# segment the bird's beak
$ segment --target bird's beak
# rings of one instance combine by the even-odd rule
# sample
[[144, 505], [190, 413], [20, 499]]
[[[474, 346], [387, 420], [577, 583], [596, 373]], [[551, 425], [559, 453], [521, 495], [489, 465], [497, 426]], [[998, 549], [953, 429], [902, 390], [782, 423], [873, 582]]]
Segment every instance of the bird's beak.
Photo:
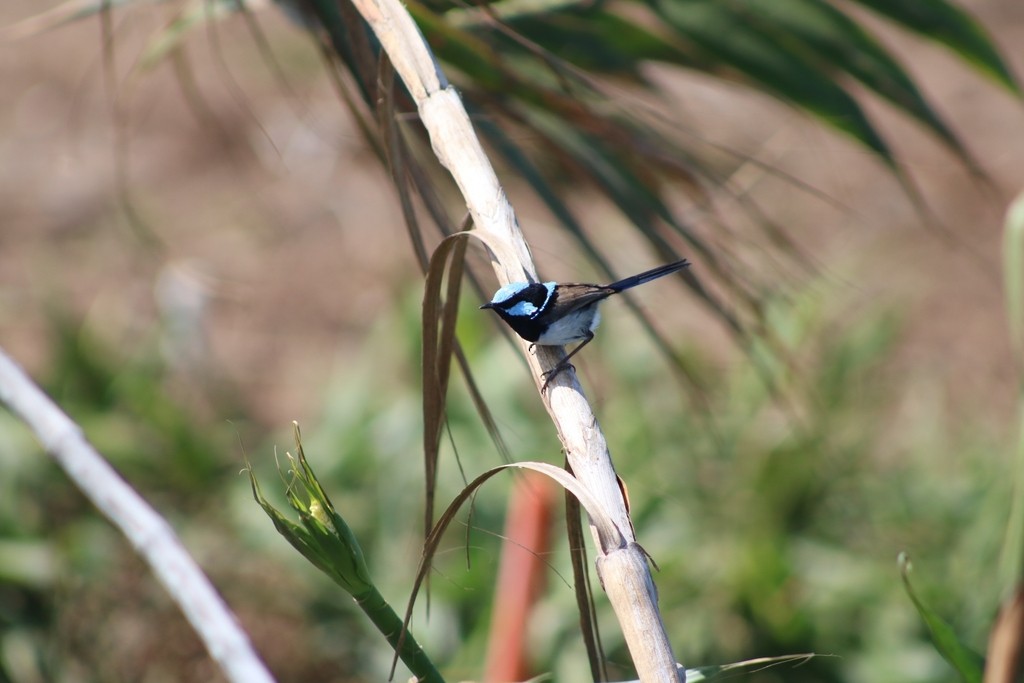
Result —
[[494, 304], [490, 302], [487, 303], [479, 307], [481, 310], [484, 309], [490, 309], [494, 308]]

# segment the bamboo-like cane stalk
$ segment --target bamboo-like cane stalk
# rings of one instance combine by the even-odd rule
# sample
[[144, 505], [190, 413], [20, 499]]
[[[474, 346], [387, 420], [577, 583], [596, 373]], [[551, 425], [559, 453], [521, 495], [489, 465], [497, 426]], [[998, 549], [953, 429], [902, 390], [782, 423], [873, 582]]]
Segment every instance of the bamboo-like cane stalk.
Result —
[[[536, 269], [512, 208], [473, 129], [459, 96], [447, 81], [415, 23], [398, 0], [353, 0], [354, 5], [375, 33], [398, 74], [413, 97], [438, 159], [449, 170], [465, 199], [476, 230], [484, 233], [485, 241], [491, 248], [495, 271], [500, 283], [536, 279]], [[685, 678], [675, 659], [657, 607], [657, 596], [644, 551], [638, 546], [603, 433], [573, 373], [560, 373], [542, 395], [575, 475], [619, 528], [623, 541], [615, 547], [602, 547], [598, 539], [598, 574], [618, 618], [641, 681], [677, 681]], [[542, 373], [554, 367], [563, 351], [537, 346], [535, 355], [529, 352], [527, 342], [520, 342], [538, 387], [543, 385]]]

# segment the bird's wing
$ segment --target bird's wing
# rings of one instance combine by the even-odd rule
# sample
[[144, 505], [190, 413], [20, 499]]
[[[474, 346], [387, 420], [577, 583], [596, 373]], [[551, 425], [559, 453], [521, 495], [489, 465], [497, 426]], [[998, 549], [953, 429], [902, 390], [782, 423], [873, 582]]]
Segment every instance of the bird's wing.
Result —
[[562, 283], [556, 288], [552, 314], [556, 319], [608, 297], [617, 291], [609, 287], [590, 284], [572, 283]]

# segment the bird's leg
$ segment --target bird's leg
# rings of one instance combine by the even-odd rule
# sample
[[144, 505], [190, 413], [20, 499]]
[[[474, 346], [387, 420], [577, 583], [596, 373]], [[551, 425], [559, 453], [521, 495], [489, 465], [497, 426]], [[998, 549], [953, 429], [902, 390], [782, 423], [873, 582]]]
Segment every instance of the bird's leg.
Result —
[[570, 359], [575, 355], [595, 337], [594, 333], [588, 330], [587, 337], [551, 370], [543, 373], [544, 382], [541, 388], [542, 393], [546, 389], [551, 381], [562, 371], [570, 367], [575, 367], [570, 363]]

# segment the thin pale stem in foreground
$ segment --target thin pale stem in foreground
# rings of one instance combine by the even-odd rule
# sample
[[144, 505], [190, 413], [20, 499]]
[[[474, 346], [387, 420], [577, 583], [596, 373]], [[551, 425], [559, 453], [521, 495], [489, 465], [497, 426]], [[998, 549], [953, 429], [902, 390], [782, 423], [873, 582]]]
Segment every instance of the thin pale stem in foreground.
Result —
[[134, 491], [84, 438], [81, 429], [0, 349], [0, 403], [4, 404], [32, 430], [46, 450], [101, 512], [126, 536], [131, 544], [152, 568], [157, 577], [180, 607], [211, 655], [229, 680], [238, 683], [271, 683], [273, 678], [253, 649], [247, 636], [209, 580], [184, 548], [168, 523]]

